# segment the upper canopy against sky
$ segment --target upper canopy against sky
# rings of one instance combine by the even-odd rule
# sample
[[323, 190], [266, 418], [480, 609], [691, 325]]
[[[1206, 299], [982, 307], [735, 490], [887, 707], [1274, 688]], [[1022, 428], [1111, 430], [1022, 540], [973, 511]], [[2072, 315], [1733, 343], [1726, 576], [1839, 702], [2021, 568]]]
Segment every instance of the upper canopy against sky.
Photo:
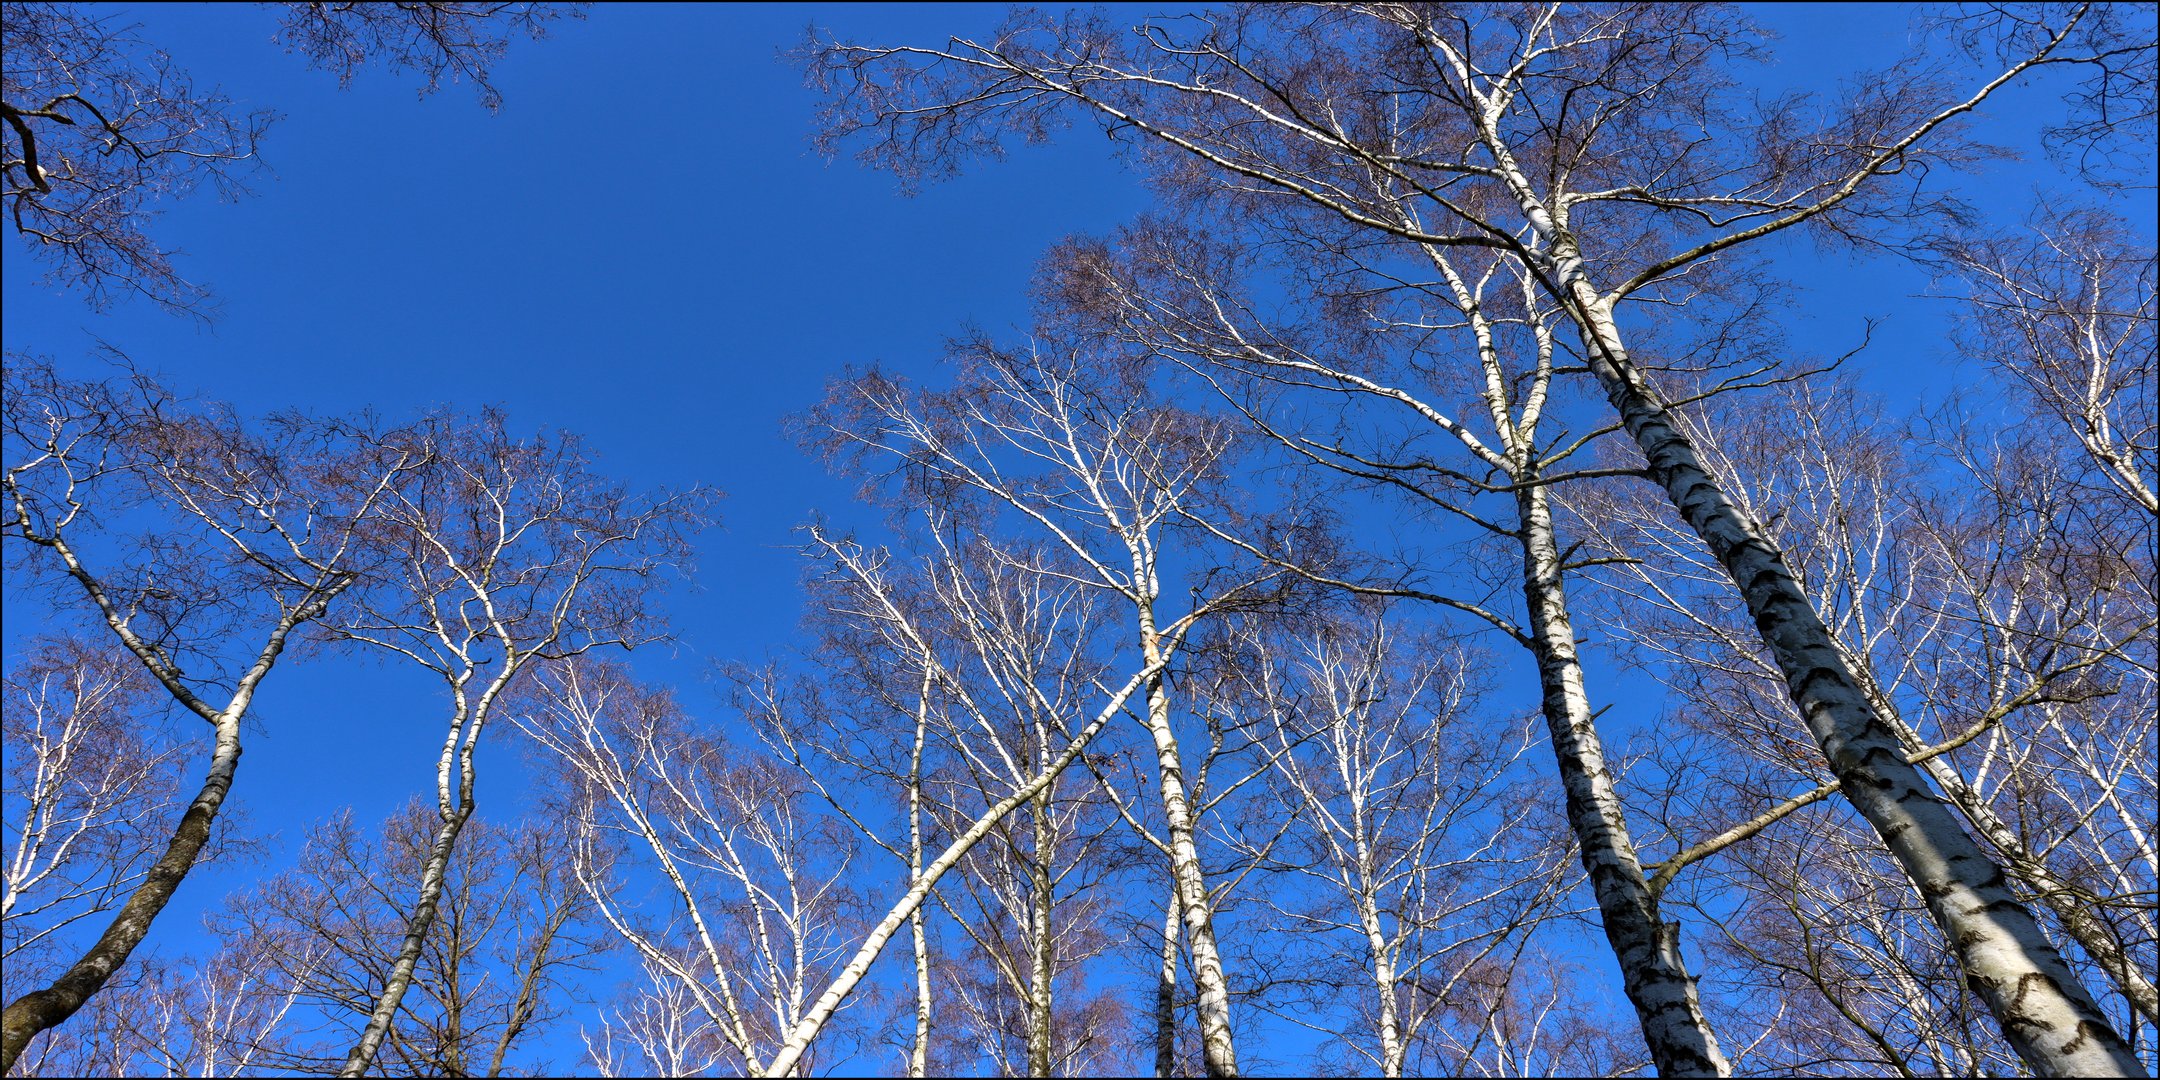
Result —
[[[783, 53], [815, 22], [856, 40], [932, 42], [993, 23], [997, 9], [983, 6], [600, 6], [538, 43], [519, 43], [496, 72], [506, 105], [492, 117], [459, 85], [420, 100], [408, 80], [371, 72], [344, 89], [269, 42], [269, 22], [249, 6], [114, 6], [204, 85], [216, 85], [244, 106], [278, 109], [252, 196], [224, 204], [205, 192], [166, 206], [156, 234], [181, 252], [181, 272], [215, 290], [219, 313], [205, 326], [132, 300], [103, 315], [36, 281], [38, 266], [15, 251], [5, 261], [5, 343], [79, 363], [101, 341], [186, 389], [251, 411], [507, 407], [516, 425], [561, 427], [587, 435], [606, 469], [639, 485], [717, 485], [726, 528], [704, 538], [700, 596], [675, 606], [679, 671], [692, 674], [711, 658], [753, 659], [791, 643], [799, 600], [793, 528], [818, 511], [851, 516], [852, 489], [795, 449], [782, 419], [815, 403], [826, 380], [850, 362], [928, 370], [946, 338], [974, 323], [1000, 335], [1027, 322], [1026, 282], [1041, 251], [1070, 233], [1106, 231], [1146, 207], [1148, 195], [1088, 126], [905, 199], [889, 176], [811, 152], [813, 97]], [[434, 717], [381, 714], [383, 672], [326, 669], [269, 686], [239, 805], [275, 809], [278, 822], [314, 821], [346, 805], [368, 820], [430, 786]], [[1927, 282], [1907, 267], [1839, 260], [1802, 276], [1828, 303], [1804, 347], [1839, 353], [1856, 340], [1863, 316], [1900, 308], [1865, 365], [1871, 383], [1888, 394], [1948, 371], [1939, 332], [1905, 300]], [[1758, 5], [1754, 14], [1785, 35], [1766, 83], [1822, 85], [1825, 73], [1863, 67], [1903, 51], [1905, 9], [1884, 5]], [[2047, 168], [2001, 166], [2005, 205], [2016, 205]], [[329, 776], [304, 766], [333, 740], [347, 768]], [[2051, 104], [2030, 88], [2007, 99], [2006, 116]], [[209, 873], [187, 896], [212, 904], [228, 885]], [[9, 619], [10, 643], [34, 628]]]

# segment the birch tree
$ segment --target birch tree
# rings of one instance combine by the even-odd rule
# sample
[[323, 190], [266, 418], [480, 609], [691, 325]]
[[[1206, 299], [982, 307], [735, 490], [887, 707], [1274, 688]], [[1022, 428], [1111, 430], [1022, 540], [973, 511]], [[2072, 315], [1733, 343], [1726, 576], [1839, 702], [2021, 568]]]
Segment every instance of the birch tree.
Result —
[[1252, 639], [1237, 668], [1244, 698], [1267, 715], [1279, 752], [1270, 761], [1280, 784], [1277, 814], [1297, 822], [1279, 854], [1254, 852], [1284, 883], [1309, 878], [1311, 890], [1278, 886], [1268, 903], [1298, 938], [1323, 935], [1305, 970], [1345, 967], [1356, 971], [1322, 985], [1364, 982], [1351, 1008], [1320, 1000], [1316, 1026], [1353, 1020], [1363, 1028], [1337, 1031], [1349, 1070], [1398, 1077], [1445, 1066], [1438, 1027], [1469, 1011], [1477, 979], [1514, 959], [1569, 886], [1567, 849], [1547, 842], [1513, 767], [1534, 743], [1532, 728], [1479, 724], [1471, 655], [1443, 640], [1404, 640], [1377, 603], [1364, 610], [1352, 610], [1287, 643]]
[[[781, 704], [778, 692], [767, 683], [751, 711], [762, 739], [801, 772], [813, 790], [868, 842], [901, 862], [911, 886], [919, 879], [928, 850], [937, 838], [937, 820], [930, 815], [925, 789], [937, 765], [929, 756], [933, 721], [943, 716], [936, 670], [905, 635], [898, 642], [879, 632], [892, 624], [877, 588], [879, 577], [857, 584], [856, 568], [882, 569], [876, 561], [863, 561], [854, 545], [836, 545], [813, 532], [815, 542], [838, 556], [833, 563], [851, 572], [835, 576], [830, 598], [812, 601], [812, 620], [818, 627], [818, 653], [830, 667], [825, 675], [833, 689], [829, 700], [811, 689], [807, 716]], [[910, 1077], [928, 1076], [934, 1037], [933, 951], [926, 907], [919, 907], [909, 918], [913, 978], [904, 1066]], [[843, 801], [834, 791], [845, 788], [875, 792], [870, 798]], [[865, 585], [872, 603], [861, 607], [846, 598]]]
[[2123, 1040], [1923, 772], [1905, 761], [1771, 535], [1740, 504], [1682, 431], [1650, 370], [1627, 351], [1626, 332], [1646, 305], [1676, 301], [1718, 265], [1743, 258], [1750, 243], [1806, 226], [1828, 236], [1870, 236], [1945, 205], [1909, 183], [1924, 164], [1963, 165], [1981, 151], [1956, 139], [1956, 121], [2036, 69], [2112, 72], [2148, 54], [2152, 35], [2132, 10], [2091, 4], [1989, 10], [1978, 29], [2005, 58], [1955, 90], [1915, 63], [1860, 79], [1846, 101], [1814, 115], [1796, 98], [1751, 108], [1728, 71], [1760, 49], [1752, 28], [1725, 8], [1659, 5], [1607, 8], [1507, 4], [1437, 8], [1385, 5], [1368, 8], [1241, 8], [1225, 15], [1150, 22], [1120, 36], [1100, 14], [1059, 19], [1021, 12], [991, 37], [931, 49], [812, 43], [813, 72], [834, 90], [827, 134], [865, 140], [865, 156], [916, 177], [948, 175], [969, 155], [998, 153], [1010, 138], [1041, 138], [1075, 112], [1139, 141], [1139, 157], [1175, 196], [1240, 208], [1240, 223], [1265, 227], [1272, 216], [1346, 224], [1371, 241], [1415, 249], [1488, 248], [1517, 255], [1573, 325], [1583, 364], [1677, 513], [1711, 550], [1749, 611], [1841, 789], [1928, 897], [1930, 912], [2021, 1055], [2042, 1073], [2123, 1075], [2139, 1068]]
[[[501, 1076], [534, 1068], [533, 1045], [561, 1014], [571, 989], [602, 945], [585, 892], [555, 855], [552, 831], [532, 822], [492, 827], [482, 821], [466, 831], [447, 866], [438, 922], [414, 968], [376, 1068], [386, 1076]], [[253, 954], [256, 978], [287, 992], [306, 1007], [283, 1025], [275, 1042], [260, 1039], [251, 1049], [267, 1068], [321, 1073], [339, 1067], [355, 1032], [366, 1027], [407, 932], [408, 890], [427, 871], [440, 821], [433, 809], [415, 800], [376, 828], [357, 828], [349, 812], [311, 828], [297, 866], [245, 892], [209, 921], [228, 949]]]
[[725, 1070], [732, 1050], [703, 1011], [686, 983], [645, 959], [641, 963], [642, 980], [598, 1019], [598, 1031], [580, 1032], [589, 1058], [600, 1076], [629, 1078], [702, 1076]]
[[629, 648], [659, 638], [664, 625], [650, 599], [666, 571], [687, 566], [686, 534], [700, 525], [709, 492], [638, 494], [596, 472], [580, 441], [568, 435], [522, 439], [509, 433], [502, 415], [490, 412], [468, 422], [437, 415], [407, 427], [377, 432], [355, 429], [356, 440], [386, 447], [416, 463], [372, 509], [370, 540], [378, 548], [378, 582], [356, 593], [354, 606], [336, 629], [342, 638], [417, 665], [439, 678], [449, 699], [446, 729], [436, 767], [437, 830], [407, 915], [407, 932], [340, 1075], [363, 1075], [381, 1048], [427, 943], [458, 837], [477, 810], [477, 751], [489, 723], [527, 667], [607, 647]]
[[[1420, 583], [1435, 573], [1423, 565], [1392, 573], [1358, 566], [1330, 544], [1307, 556], [1281, 538], [1252, 537], [1263, 557], [1333, 587], [1367, 595], [1409, 597], [1467, 615], [1511, 638], [1536, 660], [1545, 719], [1572, 825], [1613, 947], [1654, 1057], [1666, 1073], [1725, 1069], [1679, 948], [1677, 925], [1663, 922], [1641, 867], [1596, 721], [1567, 598], [1567, 577], [1587, 565], [1554, 522], [1554, 486], [1632, 472], [1585, 460], [1606, 428], [1555, 437], [1547, 434], [1568, 404], [1555, 331], [1559, 314], [1540, 301], [1525, 267], [1511, 261], [1433, 250], [1419, 267], [1337, 256], [1301, 268], [1300, 285], [1320, 297], [1318, 314], [1264, 315], [1248, 297], [1240, 272], [1251, 260], [1172, 224], [1152, 221], [1125, 231], [1111, 244], [1074, 244], [1054, 255], [1044, 281], [1054, 304], [1191, 369], [1199, 392], [1219, 394], [1293, 463], [1326, 470], [1429, 515], [1435, 529], [1467, 525], [1473, 539], [1504, 543], [1515, 584], [1483, 592]], [[1450, 346], [1475, 356], [1475, 366], [1449, 367]], [[1500, 589], [1522, 596], [1518, 607]]]
[[[807, 791], [781, 762], [739, 751], [712, 727], [695, 721], [665, 692], [642, 687], [618, 666], [577, 659], [551, 664], [534, 678], [528, 705], [513, 714], [520, 728], [553, 757], [564, 795], [573, 871], [604, 922], [659, 980], [635, 1006], [645, 1018], [627, 1030], [649, 1032], [665, 1002], [694, 1001], [704, 1029], [725, 1046], [726, 1071], [748, 1076], [791, 1075], [767, 1066], [776, 1045], [797, 1027], [834, 975], [854, 926], [854, 888], [848, 878], [857, 854], [839, 822], [818, 815]], [[667, 1057], [681, 1058], [690, 1044], [654, 1033], [635, 1036], [651, 1053], [668, 1046]], [[635, 866], [655, 873], [663, 900], [648, 904], [629, 873]]]
[[2150, 515], [2160, 515], [2154, 480], [2160, 472], [2160, 401], [2155, 400], [2160, 348], [2155, 337], [2156, 254], [2149, 238], [2141, 243], [2134, 229], [2100, 210], [2046, 211], [2028, 232], [1967, 242], [1952, 249], [1950, 264], [1964, 281], [1971, 310], [1960, 342], [2002, 375], [2039, 419], [2059, 426], [2101, 480]]
[[199, 957], [150, 957], [142, 962], [135, 975], [97, 995], [74, 1022], [33, 1043], [11, 1076], [101, 1076], [212, 1077], [258, 1075], [278, 1060], [281, 1032], [301, 999], [297, 987], [282, 980], [257, 942], [231, 942]]
[[[2128, 951], [2151, 935], [2139, 922], [2145, 810], [2155, 797], [2139, 746], [2152, 744], [2149, 667], [2132, 658], [2149, 652], [2153, 630], [2142, 573], [2116, 553], [2145, 546], [2095, 534], [2057, 454], [2027, 440], [1989, 453], [1977, 449], [2004, 435], [1962, 416], [1940, 459], [1902, 450], [1886, 424], [1849, 385], [1835, 392], [1789, 389], [1777, 424], [1731, 416], [1698, 430], [1699, 442], [1762, 518], [1773, 522], [1878, 712], [1897, 729], [1906, 758], [1926, 771], [2074, 953], [2080, 972], [2115, 988], [2130, 1008], [2115, 1015], [2126, 1031], [2147, 1025], [2148, 983]], [[1594, 532], [1638, 538], [1623, 548], [1642, 558], [1603, 570], [1628, 600], [1616, 622], [1645, 650], [1677, 661], [1674, 683], [1724, 737], [1761, 763], [1738, 780], [1742, 790], [1696, 797], [1719, 811], [1660, 866], [1653, 883], [1662, 890], [1683, 869], [1772, 828], [1835, 793], [1839, 783], [1792, 753], [1805, 729], [1776, 689], [1778, 676], [1734, 605], [1718, 603], [1716, 569], [1693, 536], [1676, 532], [1654, 512], [1613, 499], [1582, 508]], [[1808, 843], [1880, 899], [1900, 893], [1869, 845], [1822, 823], [1774, 843]], [[1860, 904], [1830, 871], [1803, 889], [1769, 883], [1757, 891], [1776, 907], [1816, 890], [1848, 909]], [[1787, 796], [1763, 800], [1765, 766], [1790, 774]], [[1898, 1014], [1929, 995], [1916, 988], [1894, 995], [1885, 1009]], [[1770, 855], [1762, 863], [1778, 883], [1795, 873]], [[2149, 522], [2133, 506], [2100, 522]], [[1914, 913], [1918, 901], [1898, 899], [1883, 911]], [[1976, 1069], [1982, 1050], [1944, 1068]], [[1848, 913], [1844, 925], [1870, 925], [1878, 916]], [[1910, 930], [1872, 934], [1878, 942], [1912, 937]]]
[[[907, 864], [911, 884], [920, 874], [925, 838], [954, 833], [1041, 771], [1067, 740], [1104, 675], [1102, 608], [1093, 592], [1074, 581], [1074, 568], [1040, 547], [1002, 545], [928, 506], [920, 514], [919, 555], [867, 548], [812, 526], [809, 553], [821, 570], [817, 618], [827, 636], [823, 654], [849, 657], [850, 677], [825, 698], [835, 705], [798, 713], [767, 693], [756, 713], [769, 741], [795, 762], [826, 799], [876, 844]], [[1020, 824], [999, 826], [960, 863], [957, 884], [932, 894], [968, 945], [940, 964], [952, 1015], [996, 1068], [1011, 1075], [1056, 1075], [1082, 1068], [1106, 1048], [1091, 1007], [1070, 1007], [1058, 991], [1101, 946], [1099, 901], [1086, 895], [1113, 867], [1101, 833], [1113, 824], [1082, 778], [1058, 777], [1026, 804]], [[906, 791], [905, 843], [876, 826], [876, 800], [843, 798], [848, 774], [878, 776]], [[916, 1038], [909, 1063], [928, 1062], [932, 964], [916, 912]], [[840, 706], [838, 697], [854, 686], [865, 689], [868, 705]], [[951, 1032], [942, 1058], [957, 1068], [966, 1058]]]
[[1146, 726], [1155, 756], [1157, 792], [1199, 994], [1202, 1038], [1210, 1075], [1236, 1074], [1229, 990], [1213, 925], [1213, 908], [1194, 826], [1186, 761], [1179, 745], [1166, 669], [1185, 633], [1212, 610], [1252, 602], [1277, 573], [1262, 566], [1202, 576], [1192, 607], [1174, 620], [1158, 614], [1165, 529], [1224, 467], [1233, 439], [1218, 421], [1149, 401], [1145, 384], [1071, 343], [1052, 340], [1018, 352], [979, 342], [963, 349], [959, 384], [950, 392], [916, 395], [874, 372], [843, 383], [813, 423], [831, 434], [838, 451], [920, 470], [924, 487], [955, 493], [1025, 526], [1077, 562], [1077, 579], [1132, 610], [1133, 645], [1152, 675], [1145, 688]]
[[49, 986], [12, 996], [0, 1025], [0, 1071], [12, 1065], [33, 1037], [66, 1021], [118, 973], [212, 840], [216, 818], [234, 782], [243, 746], [243, 724], [256, 693], [298, 634], [352, 586], [365, 562], [365, 520], [386, 488], [414, 463], [395, 449], [346, 443], [322, 425], [287, 417], [251, 426], [226, 409], [185, 407], [147, 378], [74, 383], [35, 359], [10, 355], [6, 371], [6, 534], [22, 567], [103, 627], [177, 706], [212, 729], [202, 780], [152, 863], [98, 936]]

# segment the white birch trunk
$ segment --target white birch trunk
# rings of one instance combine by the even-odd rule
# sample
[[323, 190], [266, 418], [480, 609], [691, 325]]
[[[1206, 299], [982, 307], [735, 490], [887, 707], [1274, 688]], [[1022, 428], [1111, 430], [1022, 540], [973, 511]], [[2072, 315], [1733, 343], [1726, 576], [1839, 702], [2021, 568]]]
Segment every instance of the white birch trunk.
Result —
[[1055, 782], [1110, 720], [1119, 714], [1134, 691], [1160, 677], [1161, 663], [1153, 662], [1113, 693], [1107, 703], [1040, 774], [990, 808], [933, 860], [898, 902], [871, 931], [857, 951], [794, 1028], [763, 1071], [766, 1076], [788, 1076], [817, 1035], [867, 973], [892, 935], [920, 908], [941, 876], [953, 867], [1006, 816]]
[[2160, 1025], [2160, 990], [2119, 947], [2115, 933], [2079, 899], [2086, 891], [2056, 874], [2007, 821], [1942, 758], [1933, 758], [1925, 765], [1973, 823], [2009, 860], [2011, 872], [2026, 881], [2040, 900], [2056, 915], [2064, 931], [2107, 973], [2131, 1008], [2151, 1022]]
[[1599, 907], [1602, 925], [1621, 970], [1623, 982], [1660, 1076], [1727, 1076], [1731, 1070], [1702, 1011], [1695, 984], [1679, 950], [1679, 925], [1662, 921], [1626, 826], [1623, 808], [1605, 760], [1588, 698], [1565, 597], [1563, 577], [1546, 487], [1536, 485], [1518, 493], [1524, 560], [1524, 592], [1543, 695], [1543, 710], [1566, 797], [1567, 814]]
[[1046, 1077], [1051, 1074], [1052, 1062], [1053, 968], [1054, 926], [1052, 920], [1054, 889], [1049, 863], [1054, 856], [1055, 835], [1049, 824], [1047, 800], [1054, 788], [1048, 788], [1031, 803], [1033, 834], [1033, 856], [1029, 869], [1031, 898], [1029, 936], [1030, 958], [1027, 1010], [1027, 1055], [1029, 1076]]
[[436, 916], [454, 846], [472, 812], [469, 806], [443, 819], [423, 870], [420, 891], [399, 952], [362, 1033], [338, 1075], [342, 1077], [361, 1077], [372, 1066], [408, 988]]
[[[1500, 176], [1545, 247], [1544, 267], [1581, 331], [1585, 361], [1677, 511], [1725, 568], [1758, 625], [1763, 640], [1848, 799], [1878, 833], [1919, 891], [1971, 984], [1994, 1012], [2008, 1040], [2039, 1074], [2053, 1076], [2143, 1076], [2136, 1058], [2007, 884], [2002, 870], [1959, 825], [1947, 804], [1931, 790], [1919, 768], [1907, 762], [1897, 736], [1868, 705], [1864, 692], [1773, 540], [1727, 493], [1629, 360], [1609, 299], [1592, 286], [1578, 241], [1544, 203], [1500, 132], [1504, 102], [1479, 97], [1472, 118]], [[1465, 86], [1473, 78], [1461, 57], [1451, 57]]]
[[[1190, 806], [1186, 795], [1180, 751], [1171, 727], [1166, 679], [1159, 671], [1147, 683], [1147, 723], [1156, 749], [1160, 791], [1170, 850], [1171, 866], [1192, 958], [1203, 1052], [1208, 1076], [1234, 1077], [1237, 1070], [1226, 979], [1216, 943], [1208, 887], [1199, 861]], [[1151, 625], [1143, 629], [1146, 654], [1151, 665], [1161, 664]], [[1144, 625], [1148, 620], [1147, 605], [1141, 607]]]
[[[918, 1080], [927, 1075], [927, 1057], [931, 1026], [931, 992], [929, 950], [926, 931], [926, 912], [920, 907], [909, 916], [912, 943], [915, 981], [915, 1029], [909, 1062], [909, 1076]], [[919, 881], [923, 875], [922, 794], [921, 783], [923, 754], [927, 735], [927, 714], [919, 710], [911, 760], [908, 790], [909, 812], [909, 866], [911, 883]]]
[[1934, 793], [1920, 768], [1908, 762], [1896, 733], [1875, 713], [1831, 635], [1768, 534], [1727, 494], [1629, 361], [1609, 305], [1587, 282], [1571, 237], [1557, 231], [1552, 254], [1583, 330], [1586, 358], [1616, 412], [1649, 463], [1650, 474], [1733, 579], [1845, 796], [1873, 827], [1916, 886], [1973, 987], [1993, 1010], [2008, 1040], [2037, 1072], [2050, 1076], [2143, 1076], [2136, 1057], [2009, 887], [2002, 870], [1966, 832], [1944, 800]]
[[[1377, 1024], [1381, 1051], [1383, 1076], [1391, 1080], [1401, 1077], [1404, 1053], [1397, 1007], [1396, 976], [1392, 955], [1369, 882], [1362, 882], [1358, 902], [1360, 918], [1371, 958], [1379, 1011]], [[1368, 856], [1361, 842], [1360, 847], [1361, 860]]]
[[[2160, 1024], [2160, 991], [2120, 948], [2116, 934], [2080, 900], [2087, 891], [2060, 877], [1976, 787], [1944, 755], [1908, 755], [1908, 759], [1927, 772], [1956, 804], [1964, 815], [2008, 861], [2010, 872], [2024, 881], [2039, 900], [2053, 912], [2064, 930], [2110, 977], [2135, 1012]], [[1872, 671], [1860, 670], [1870, 702], [1913, 745], [1919, 745], [1918, 737], [1886, 697]]]

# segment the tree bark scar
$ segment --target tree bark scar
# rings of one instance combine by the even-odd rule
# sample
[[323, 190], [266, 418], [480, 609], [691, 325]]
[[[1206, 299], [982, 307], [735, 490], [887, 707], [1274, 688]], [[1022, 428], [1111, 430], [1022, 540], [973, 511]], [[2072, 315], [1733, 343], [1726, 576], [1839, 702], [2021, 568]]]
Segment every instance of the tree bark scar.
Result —
[[1790, 685], [1790, 692], [1797, 702], [1803, 703], [1814, 696], [1814, 685], [1818, 680], [1829, 679], [1840, 688], [1844, 688], [1846, 684], [1843, 673], [1827, 665], [1815, 664], [1808, 667]]
[[1879, 762], [1894, 762], [1903, 764], [1904, 760], [1901, 754], [1887, 746], [1878, 742], [1865, 749], [1860, 756], [1862, 761], [1872, 764]]

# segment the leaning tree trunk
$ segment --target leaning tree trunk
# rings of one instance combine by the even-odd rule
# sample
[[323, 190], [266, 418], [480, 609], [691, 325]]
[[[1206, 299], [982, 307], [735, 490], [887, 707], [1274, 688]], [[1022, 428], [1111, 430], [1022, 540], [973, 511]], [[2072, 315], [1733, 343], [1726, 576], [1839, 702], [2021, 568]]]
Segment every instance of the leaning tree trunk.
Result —
[[1566, 600], [1561, 562], [1546, 487], [1533, 485], [1518, 492], [1526, 604], [1550, 739], [1565, 791], [1567, 814], [1598, 904], [1606, 937], [1622, 971], [1623, 983], [1660, 1076], [1727, 1076], [1731, 1069], [1703, 1013], [1696, 987], [1679, 949], [1679, 925], [1662, 921], [1625, 823], [1623, 807], [1606, 762], [1589, 703]]
[[1932, 790], [1921, 768], [1908, 762], [1896, 733], [1875, 713], [1829, 631], [1767, 532], [1725, 491], [1628, 358], [1608, 300], [1598, 296], [1582, 273], [1580, 253], [1565, 232], [1557, 232], [1553, 253], [1566, 297], [1582, 329], [1587, 362], [1626, 429], [1648, 461], [1649, 473], [1734, 581], [1792, 695], [1848, 800], [1873, 827], [1919, 891], [1971, 984], [1994, 1013], [2008, 1041], [2039, 1074], [2051, 1076], [2142, 1076], [2138, 1059], [2009, 887], [2003, 871], [1959, 824], [1951, 808]]
[[241, 701], [238, 708], [228, 708], [218, 721], [212, 762], [201, 788], [180, 819], [166, 849], [120, 909], [96, 943], [48, 987], [30, 992], [7, 1004], [0, 1018], [0, 1075], [10, 1071], [33, 1037], [65, 1022], [106, 985], [148, 933], [152, 925], [194, 865], [211, 834], [216, 817], [231, 788], [241, 754], [240, 715], [246, 705]]
[[[2025, 883], [2030, 893], [2056, 915], [2059, 925], [2109, 976], [2132, 1009], [2153, 1023], [2160, 1023], [2160, 991], [2139, 968], [2136, 961], [2125, 952], [2114, 930], [2081, 899], [2085, 891], [2056, 873], [2007, 820], [1998, 814], [1985, 794], [1974, 787], [1945, 756], [1935, 755], [1918, 762], [2004, 859], [2011, 874]], [[1918, 736], [1897, 712], [1864, 657], [1848, 653], [1870, 702], [1909, 746], [1921, 746]]]
[[837, 971], [830, 985], [788, 1034], [764, 1071], [768, 1075], [790, 1075], [826, 1024], [868, 972], [890, 938], [920, 908], [942, 876], [988, 835], [1006, 816], [1053, 784], [1115, 715], [1121, 715], [1129, 696], [1161, 674], [1161, 661], [1153, 661], [1111, 694], [1107, 705], [1078, 732], [1052, 762], [1027, 783], [989, 808], [927, 865], [895, 906], [874, 925], [853, 956]]
[[94, 598], [119, 637], [184, 704], [213, 723], [216, 737], [210, 767], [198, 792], [178, 822], [168, 846], [94, 944], [51, 985], [11, 1001], [0, 1015], [0, 1076], [12, 1069], [32, 1037], [65, 1022], [107, 984], [145, 937], [197, 860], [212, 833], [215, 819], [232, 786], [242, 752], [241, 725], [258, 686], [275, 665], [292, 631], [317, 615], [348, 585], [350, 580], [315, 595], [290, 613], [272, 630], [262, 651], [238, 682], [226, 706], [215, 713], [178, 682], [178, 671], [132, 634], [107, 603], [101, 587], [77, 562], [64, 541], [56, 539], [52, 545], [67, 563], [70, 572]]
[[1994, 809], [1980, 792], [1976, 791], [1939, 756], [1926, 762], [1930, 772], [2007, 861], [2011, 873], [2025, 881], [2035, 896], [2055, 914], [2061, 927], [2110, 977], [2133, 1010], [2155, 1024], [2160, 1024], [2160, 990], [2139, 968], [2136, 961], [2125, 952], [2114, 930], [2080, 898], [2085, 892], [2056, 873]]
[[411, 981], [438, 908], [455, 842], [473, 811], [469, 805], [444, 818], [423, 871], [420, 894], [399, 953], [360, 1038], [338, 1075], [342, 1077], [360, 1077], [371, 1067]]

